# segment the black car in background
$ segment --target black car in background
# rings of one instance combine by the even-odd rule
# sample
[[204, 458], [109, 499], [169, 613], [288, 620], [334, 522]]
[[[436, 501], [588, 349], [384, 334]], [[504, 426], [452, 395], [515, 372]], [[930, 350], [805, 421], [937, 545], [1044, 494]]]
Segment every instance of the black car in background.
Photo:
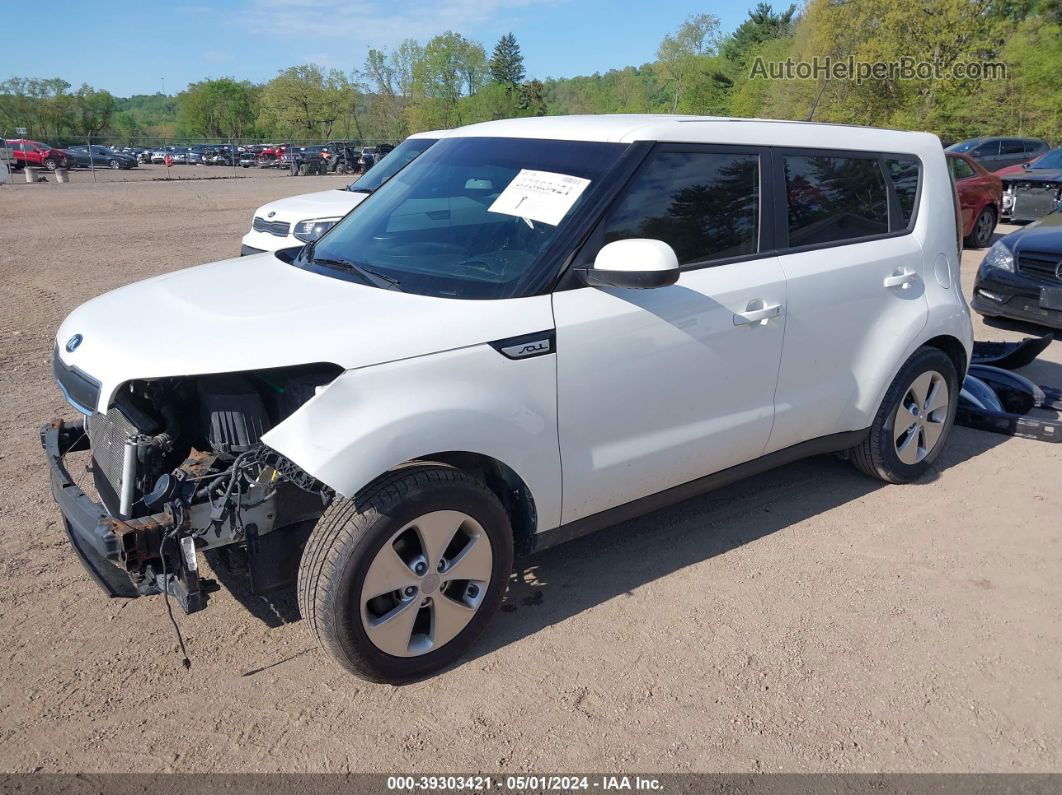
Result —
[[128, 169], [137, 167], [138, 163], [136, 157], [97, 145], [83, 145], [67, 148], [70, 168], [99, 168]]
[[1010, 318], [1062, 329], [1062, 212], [1056, 210], [1040, 220], [1002, 238], [990, 248], [978, 270], [973, 291], [972, 308], [984, 316]]
[[992, 136], [969, 139], [959, 142], [947, 147], [946, 151], [965, 154], [972, 158], [988, 171], [995, 171], [1002, 168], [1027, 162], [1047, 152], [1050, 148], [1046, 142], [1039, 139], [1015, 137]]

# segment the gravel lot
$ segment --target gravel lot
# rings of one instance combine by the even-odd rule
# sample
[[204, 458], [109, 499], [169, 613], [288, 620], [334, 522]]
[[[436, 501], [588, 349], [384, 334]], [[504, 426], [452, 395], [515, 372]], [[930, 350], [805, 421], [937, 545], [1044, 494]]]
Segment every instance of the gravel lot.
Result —
[[[277, 172], [239, 171], [239, 180], [152, 182], [159, 166], [109, 173], [99, 185], [79, 171], [71, 184], [0, 186], [0, 296], [0, 481], [0, 638], [0, 769], [7, 771], [338, 771], [564, 772], [593, 771], [1062, 771], [1062, 493], [1062, 446], [957, 429], [936, 471], [916, 485], [884, 487], [832, 457], [810, 460], [545, 553], [522, 564], [502, 612], [466, 662], [441, 676], [403, 689], [365, 684], [342, 673], [309, 639], [288, 598], [249, 611], [224, 589], [205, 612], [180, 619], [194, 667], [182, 669], [161, 599], [108, 601], [85, 574], [65, 540], [49, 490], [36, 429], [51, 416], [73, 416], [49, 378], [54, 330], [66, 313], [91, 296], [147, 276], [234, 255], [256, 205], [281, 196], [343, 184], [350, 178], [283, 179]], [[1062, 384], [1062, 342], [1026, 373], [1042, 383]], [[230, 169], [174, 167], [172, 176], [216, 176]], [[1016, 339], [1018, 334], [977, 323], [977, 338]], [[967, 291], [980, 252], [964, 256]], [[174, 345], [204, 342], [175, 334]]]

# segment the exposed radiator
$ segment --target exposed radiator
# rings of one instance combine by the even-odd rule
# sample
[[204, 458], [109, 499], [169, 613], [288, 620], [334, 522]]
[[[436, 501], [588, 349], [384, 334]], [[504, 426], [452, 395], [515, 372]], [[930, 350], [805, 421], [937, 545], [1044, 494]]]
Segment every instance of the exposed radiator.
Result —
[[96, 488], [108, 511], [115, 516], [119, 515], [125, 444], [126, 440], [138, 434], [138, 429], [118, 410], [113, 408], [105, 414], [95, 413], [88, 418], [86, 430], [91, 443], [93, 462], [93, 475]]

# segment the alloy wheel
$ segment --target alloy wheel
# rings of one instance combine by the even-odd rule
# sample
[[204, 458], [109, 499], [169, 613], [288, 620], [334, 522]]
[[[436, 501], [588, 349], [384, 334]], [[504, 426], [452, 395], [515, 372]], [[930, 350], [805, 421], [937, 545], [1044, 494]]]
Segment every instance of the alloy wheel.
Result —
[[981, 245], [986, 245], [990, 237], [994, 227], [994, 215], [990, 210], [986, 209], [979, 216], [977, 222], [977, 226], [975, 234], [977, 242]]
[[943, 375], [932, 369], [919, 375], [904, 393], [894, 417], [894, 442], [896, 454], [903, 464], [913, 465], [923, 461], [935, 448], [943, 433], [947, 421], [950, 395], [947, 383]]
[[459, 511], [443, 510], [426, 514], [405, 525], [386, 542], [376, 554], [364, 578], [359, 599], [363, 628], [370, 641], [383, 652], [398, 657], [414, 657], [439, 649], [458, 635], [469, 623], [478, 610], [490, 583], [493, 564], [493, 552], [489, 538], [483, 527], [472, 517]]

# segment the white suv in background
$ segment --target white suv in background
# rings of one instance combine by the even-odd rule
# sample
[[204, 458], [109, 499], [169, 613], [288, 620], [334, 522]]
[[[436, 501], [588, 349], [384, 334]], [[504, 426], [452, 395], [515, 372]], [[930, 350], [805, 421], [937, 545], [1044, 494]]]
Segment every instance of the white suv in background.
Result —
[[345, 188], [334, 189], [285, 198], [259, 207], [253, 215], [251, 228], [242, 240], [241, 256], [305, 245], [315, 240], [384, 183], [411, 162], [444, 135], [446, 131], [431, 131], [412, 135], [394, 149], [374, 167]]
[[[297, 581], [299, 606], [309, 629], [342, 666], [367, 679], [398, 683], [425, 677], [456, 661], [498, 611], [516, 553], [541, 549], [811, 454], [840, 453], [869, 475], [897, 484], [915, 480], [932, 465], [947, 441], [972, 345], [970, 315], [961, 293], [955, 195], [940, 142], [929, 134], [802, 123], [667, 116], [537, 117], [484, 123], [452, 131], [380, 188], [360, 208], [301, 249], [232, 259], [150, 279], [95, 298], [74, 311], [59, 328], [53, 369], [60, 388], [86, 421], [48, 423], [41, 432], [56, 498], [74, 545], [102, 587], [118, 597], [165, 592], [188, 612], [204, 608], [211, 584], [199, 576], [198, 551], [211, 550], [249, 576], [252, 594]], [[71, 480], [62, 457], [89, 449], [101, 506]], [[174, 329], [200, 329], [203, 344], [189, 345]]]

